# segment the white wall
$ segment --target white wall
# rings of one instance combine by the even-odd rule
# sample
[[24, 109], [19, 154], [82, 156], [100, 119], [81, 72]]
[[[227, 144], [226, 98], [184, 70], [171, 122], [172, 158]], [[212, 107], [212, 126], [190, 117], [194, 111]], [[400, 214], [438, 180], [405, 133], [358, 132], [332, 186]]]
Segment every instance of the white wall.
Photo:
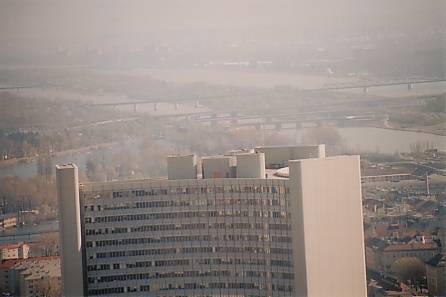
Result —
[[78, 168], [74, 165], [63, 165], [61, 166], [56, 166], [56, 170], [57, 192], [59, 207], [60, 251], [61, 251], [62, 294], [64, 297], [77, 296], [84, 296], [84, 291], [82, 266], [83, 264], [81, 246], [81, 235], [80, 208], [78, 177]]
[[296, 290], [296, 297], [367, 297], [366, 284], [362, 213], [360, 170], [359, 156], [340, 156], [326, 159], [308, 159], [296, 161], [290, 161], [290, 184], [292, 219], [293, 255], [294, 259]]

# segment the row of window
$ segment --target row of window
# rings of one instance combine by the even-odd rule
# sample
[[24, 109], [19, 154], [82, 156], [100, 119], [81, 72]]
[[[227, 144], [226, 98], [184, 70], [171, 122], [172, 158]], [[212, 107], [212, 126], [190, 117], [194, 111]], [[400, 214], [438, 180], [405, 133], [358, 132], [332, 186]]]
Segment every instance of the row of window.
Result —
[[88, 205], [84, 206], [85, 210], [93, 211], [110, 210], [121, 210], [139, 208], [152, 208], [175, 207], [211, 206], [231, 205], [250, 206], [263, 206], [267, 207], [276, 206], [287, 206], [287, 201], [284, 197], [276, 199], [274, 198], [239, 198], [229, 197], [223, 198], [205, 199], [207, 198], [196, 199], [196, 197], [192, 197], [187, 199], [167, 200], [136, 202], [124, 202], [114, 203], [111, 205], [104, 205], [104, 208], [100, 205]]
[[[152, 249], [131, 250], [119, 251], [97, 252], [95, 257], [99, 259], [106, 258], [129, 257], [155, 255], [180, 254], [215, 253], [213, 252], [228, 253], [240, 253], [263, 254], [267, 254], [268, 249], [261, 247], [183, 247], [178, 249], [174, 248]], [[275, 260], [271, 260], [270, 265], [275, 266], [286, 266], [290, 267], [291, 263], [287, 264], [276, 262]], [[276, 253], [281, 254], [291, 254], [291, 249], [280, 249], [275, 251]]]
[[[156, 272], [146, 273], [128, 274], [108, 275], [96, 277], [88, 277], [88, 283], [99, 283], [121, 281], [137, 280], [150, 279], [175, 278], [196, 277], [231, 277], [231, 271], [227, 270], [222, 270], [220, 271], [185, 271], [161, 273]], [[253, 271], [246, 271], [246, 276], [260, 273]]]
[[152, 238], [148, 237], [138, 238], [112, 239], [108, 240], [86, 241], [86, 247], [90, 248], [96, 246], [96, 247], [111, 246], [130, 245], [145, 244], [149, 244], [166, 243], [198, 241], [202, 242], [207, 241], [244, 241], [259, 242], [268, 241], [268, 237], [266, 236], [234, 234], [225, 234], [221, 235], [191, 235], [175, 236], [171, 236]]
[[120, 227], [108, 228], [86, 229], [86, 235], [115, 234], [123, 233], [144, 232], [170, 231], [177, 230], [195, 230], [214, 229], [221, 230], [230, 229], [265, 230], [269, 229], [272, 230], [291, 230], [291, 224], [269, 223], [241, 223], [243, 222], [229, 223], [222, 222], [220, 223], [201, 223], [179, 224], [168, 224], [150, 225], [146, 225], [135, 227]]
[[[245, 258], [202, 258], [194, 259], [168, 260], [174, 262], [152, 261], [139, 261], [131, 263], [119, 264], [113, 264], [113, 270], [114, 269], [121, 269], [144, 268], [151, 267], [168, 266], [164, 264], [181, 265], [209, 265], [213, 266], [218, 265], [234, 265], [238, 266], [243, 265], [247, 265], [264, 266], [268, 264], [265, 258], [251, 258], [247, 257]], [[110, 264], [96, 264], [92, 265], [88, 265], [87, 268], [88, 271], [93, 271], [110, 270], [112, 267]]]
[[173, 207], [196, 206], [203, 206], [226, 205], [234, 205], [257, 206], [286, 206], [286, 199], [274, 199], [262, 198], [250, 199], [234, 198], [232, 197], [230, 198], [202, 199], [172, 200], [152, 201], [136, 202], [133, 207], [126, 205], [130, 208], [150, 208]]
[[113, 191], [111, 196], [114, 198], [118, 198], [134, 196], [138, 197], [145, 196], [170, 195], [173, 194], [199, 194], [222, 193], [265, 193], [280, 194], [289, 193], [289, 189], [282, 185], [276, 186], [251, 186], [231, 185], [226, 186], [205, 186], [201, 187], [197, 186], [177, 187], [144, 189], [136, 190], [129, 190]]
[[123, 221], [151, 220], [166, 219], [175, 219], [205, 217], [247, 217], [280, 218], [286, 218], [290, 216], [289, 212], [281, 211], [243, 211], [227, 209], [228, 210], [200, 211], [174, 212], [158, 213], [131, 214], [123, 215], [116, 215], [100, 217], [86, 217], [85, 219], [86, 223], [118, 222]]
[[[151, 285], [146, 285], [140, 286], [138, 291], [145, 292], [149, 291], [170, 290], [177, 290], [182, 289], [186, 290], [209, 289], [229, 289], [252, 290], [267, 290], [267, 286], [262, 283], [229, 282], [214, 282], [208, 283], [202, 282], [200, 283], [169, 284]], [[116, 288], [92, 289], [88, 290], [88, 295], [97, 295], [114, 294], [125, 293], [125, 287], [118, 287]], [[293, 292], [293, 285], [284, 285], [272, 284], [270, 288], [274, 291]], [[137, 288], [127, 287], [127, 292], [137, 292], [138, 290]]]

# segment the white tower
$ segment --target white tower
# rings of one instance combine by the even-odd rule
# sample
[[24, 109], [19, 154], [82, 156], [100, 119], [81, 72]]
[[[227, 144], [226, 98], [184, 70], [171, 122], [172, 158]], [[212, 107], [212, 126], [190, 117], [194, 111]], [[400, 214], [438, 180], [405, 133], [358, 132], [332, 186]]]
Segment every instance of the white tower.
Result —
[[79, 188], [78, 179], [78, 168], [72, 163], [67, 165], [60, 165], [56, 166], [56, 172], [57, 192], [59, 207], [60, 252], [61, 256], [62, 295], [65, 297], [85, 296], [84, 291], [84, 282], [82, 248], [80, 213]]

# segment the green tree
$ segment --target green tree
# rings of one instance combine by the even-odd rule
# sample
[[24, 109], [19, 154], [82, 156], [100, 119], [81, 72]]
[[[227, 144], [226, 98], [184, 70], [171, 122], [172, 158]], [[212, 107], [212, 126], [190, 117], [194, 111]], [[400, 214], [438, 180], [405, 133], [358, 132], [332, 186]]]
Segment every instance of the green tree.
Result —
[[426, 275], [426, 271], [425, 264], [419, 259], [415, 257], [403, 257], [394, 262], [391, 267], [391, 271], [397, 276], [399, 280], [405, 282], [409, 282], [415, 285], [420, 285], [423, 281]]

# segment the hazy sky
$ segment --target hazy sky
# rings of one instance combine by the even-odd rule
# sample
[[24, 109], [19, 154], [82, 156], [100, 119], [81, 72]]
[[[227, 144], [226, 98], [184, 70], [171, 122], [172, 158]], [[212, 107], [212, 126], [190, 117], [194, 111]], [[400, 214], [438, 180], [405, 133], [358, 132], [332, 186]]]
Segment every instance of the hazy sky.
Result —
[[445, 0], [244, 0], [101, 0], [83, 1], [29, 0], [0, 0], [0, 41], [11, 43], [49, 44], [53, 45], [92, 44], [96, 41], [111, 40], [133, 46], [149, 40], [173, 41], [189, 38], [214, 39], [223, 38], [246, 39], [266, 36], [281, 39], [297, 39], [301, 36], [310, 36], [314, 34], [350, 33], [357, 32], [408, 30], [423, 30], [435, 26], [445, 25]]

